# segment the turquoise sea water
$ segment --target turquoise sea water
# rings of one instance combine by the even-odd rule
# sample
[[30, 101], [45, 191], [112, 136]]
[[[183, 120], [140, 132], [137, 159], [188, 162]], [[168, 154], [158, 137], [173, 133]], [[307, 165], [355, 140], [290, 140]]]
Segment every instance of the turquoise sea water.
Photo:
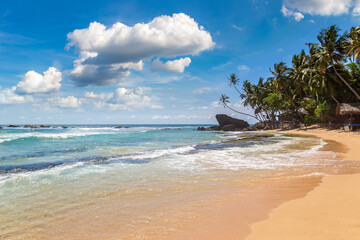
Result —
[[[177, 201], [191, 201], [216, 192], [228, 185], [268, 178], [314, 174], [322, 174], [330, 171], [335, 172], [341, 168], [334, 152], [318, 151], [326, 143], [319, 139], [244, 132], [231, 133], [217, 132], [203, 132], [195, 131], [196, 125], [132, 125], [128, 128], [117, 129], [103, 125], [72, 125], [66, 129], [60, 128], [33, 129], [9, 128], [0, 129], [0, 236], [5, 239], [42, 238], [46, 239], [46, 232], [57, 222], [76, 221], [75, 212], [111, 198], [116, 199], [117, 222], [124, 222], [122, 231], [130, 231], [140, 216], [144, 217], [154, 210], [173, 206]], [[68, 227], [64, 228], [58, 231], [66, 231]]]

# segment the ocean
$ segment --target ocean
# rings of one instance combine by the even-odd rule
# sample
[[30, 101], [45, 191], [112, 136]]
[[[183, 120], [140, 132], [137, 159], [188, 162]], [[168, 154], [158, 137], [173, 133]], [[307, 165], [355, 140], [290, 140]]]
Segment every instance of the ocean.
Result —
[[162, 219], [179, 205], [187, 203], [189, 214], [196, 213], [196, 206], [191, 210], [191, 204], [234, 188], [245, 188], [251, 183], [268, 179], [340, 173], [346, 166], [346, 162], [341, 160], [341, 154], [330, 151], [320, 151], [327, 144], [322, 139], [255, 132], [216, 132], [196, 131], [197, 125], [127, 125], [131, 128], [116, 128], [105, 125], [69, 125], [66, 129], [60, 127], [39, 129], [7, 128], [0, 129], [0, 239], [45, 239], [54, 232], [60, 234], [82, 228], [84, 232], [90, 232], [98, 227], [105, 229], [117, 224], [117, 236], [137, 236], [137, 229], [154, 226], [150, 223]]

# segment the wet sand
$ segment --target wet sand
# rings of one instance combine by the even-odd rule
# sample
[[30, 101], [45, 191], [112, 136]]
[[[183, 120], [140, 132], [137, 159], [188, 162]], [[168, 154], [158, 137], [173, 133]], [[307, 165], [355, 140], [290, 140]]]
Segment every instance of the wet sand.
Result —
[[[360, 233], [360, 174], [353, 174], [351, 175], [342, 175], [328, 176], [324, 177], [322, 184], [314, 190], [308, 193], [305, 197], [287, 202], [272, 211], [269, 218], [253, 225], [251, 235], [245, 239], [250, 240], [265, 239], [269, 240], [290, 239], [359, 239]], [[345, 150], [344, 158], [348, 160], [360, 160], [360, 133], [347, 133], [340, 131], [314, 128], [314, 129], [283, 131], [279, 131], [282, 133], [292, 134], [311, 135], [327, 140], [336, 141], [339, 149]]]
[[143, 217], [134, 225], [122, 221], [124, 217], [117, 209], [117, 196], [113, 198], [107, 198], [105, 202], [98, 202], [86, 208], [72, 213], [72, 218], [59, 219], [51, 224], [42, 235], [37, 235], [37, 239], [127, 239], [166, 240], [170, 239], [183, 240], [193, 239], [200, 240], [207, 240], [224, 239], [228, 240], [243, 239], [250, 234], [250, 225], [266, 219], [270, 210], [275, 208], [285, 202], [303, 197], [321, 183], [322, 176], [310, 176], [308, 177], [295, 177], [266, 180], [259, 182], [253, 182], [240, 186], [233, 186], [217, 194], [188, 203], [179, 201], [173, 206], [166, 206], [162, 209], [153, 209], [152, 213], [147, 212], [151, 217]]

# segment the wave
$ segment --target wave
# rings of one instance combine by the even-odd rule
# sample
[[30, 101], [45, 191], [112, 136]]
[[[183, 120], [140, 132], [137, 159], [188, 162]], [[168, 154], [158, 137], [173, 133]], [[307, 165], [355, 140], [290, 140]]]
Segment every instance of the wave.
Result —
[[7, 155], [2, 157], [0, 157], [0, 160], [3, 160], [10, 161], [14, 159], [25, 158], [31, 158], [49, 156], [58, 154], [71, 153], [76, 153], [88, 151], [89, 147], [85, 146], [82, 147], [68, 148], [62, 149], [50, 150], [46, 150], [38, 151], [30, 153], [20, 154]]
[[[58, 129], [60, 128], [48, 129], [16, 129], [16, 132], [11, 132], [7, 131], [0, 134], [0, 144], [2, 143], [14, 141], [19, 139], [36, 138], [61, 139], [90, 136], [93, 135], [103, 135], [125, 133], [145, 133], [149, 131], [158, 131], [177, 130], [186, 129], [188, 128], [170, 127], [143, 127], [121, 128], [95, 127], [80, 127], [82, 128]], [[20, 130], [25, 132], [17, 132]]]
[[28, 132], [24, 133], [8, 134], [0, 136], [0, 143], [8, 142], [17, 140], [21, 139], [36, 138], [60, 139], [64, 139], [77, 137], [81, 137], [93, 135], [109, 134], [113, 134], [115, 133], [107, 132], [96, 132], [92, 131], [94, 132], [60, 132], [56, 133], [48, 132]]
[[[308, 166], [322, 164], [332, 164], [331, 159], [335, 158], [336, 154], [332, 152], [317, 151], [327, 142], [313, 138], [314, 144], [306, 149], [298, 150], [289, 148], [289, 146], [300, 144], [307, 141], [303, 138], [278, 136], [261, 138], [255, 140], [241, 134], [240, 138], [244, 137], [245, 141], [235, 141], [239, 138], [233, 138], [231, 133], [227, 139], [235, 140], [229, 142], [222, 140], [212, 140], [207, 143], [179, 146], [167, 148], [146, 150], [125, 154], [106, 156], [90, 156], [79, 158], [64, 159], [56, 161], [52, 161], [19, 165], [4, 165], [0, 166], [0, 175], [18, 174], [28, 172], [46, 171], [55, 168], [64, 168], [66, 166], [78, 166], [79, 163], [96, 165], [103, 164], [144, 164], [159, 160], [168, 167], [180, 169], [197, 169], [197, 171], [206, 171], [209, 169], [226, 169], [230, 170], [251, 169], [273, 169], [281, 167], [304, 166]], [[331, 160], [325, 162], [317, 161], [317, 159], [311, 161], [307, 160], [320, 154], [323, 154], [325, 158]], [[77, 151], [80, 149], [67, 149], [70, 151]], [[50, 150], [49, 155], [53, 154]], [[44, 154], [40, 152], [35, 154]]]

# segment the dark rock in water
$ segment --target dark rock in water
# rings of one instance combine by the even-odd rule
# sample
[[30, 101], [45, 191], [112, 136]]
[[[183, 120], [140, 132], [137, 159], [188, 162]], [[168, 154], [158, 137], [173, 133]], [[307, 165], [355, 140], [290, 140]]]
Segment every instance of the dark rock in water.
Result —
[[217, 120], [221, 128], [222, 128], [227, 125], [232, 125], [237, 126], [235, 127], [239, 129], [243, 129], [249, 127], [251, 126], [245, 121], [240, 119], [239, 119], [228, 116], [224, 114], [217, 114], [216, 117]]
[[43, 128], [50, 128], [50, 126], [48, 125], [41, 125], [38, 127]]
[[6, 127], [13, 128], [19, 128], [21, 126], [13, 125], [9, 125]]
[[32, 125], [25, 125], [24, 128], [40, 128], [40, 126]]
[[131, 128], [127, 126], [123, 126], [119, 125], [119, 126], [114, 127], [118, 129], [125, 128]]
[[243, 120], [230, 117], [224, 114], [219, 114], [215, 116], [220, 126], [211, 126], [207, 128], [203, 127], [198, 127], [197, 130], [200, 131], [222, 131], [220, 130], [227, 131], [242, 131], [245, 129], [250, 128], [250, 126], [247, 122]]
[[210, 126], [209, 129], [211, 131], [220, 131], [221, 129], [221, 127], [216, 125], [212, 126]]
[[215, 126], [205, 127], [207, 128], [203, 127], [199, 127], [198, 126], [197, 131], [220, 131], [223, 129], [219, 126], [213, 125]]
[[2, 125], [1, 127], [0, 125], [0, 129], [3, 129]]
[[67, 129], [69, 127], [65, 126], [62, 126], [63, 129]]

